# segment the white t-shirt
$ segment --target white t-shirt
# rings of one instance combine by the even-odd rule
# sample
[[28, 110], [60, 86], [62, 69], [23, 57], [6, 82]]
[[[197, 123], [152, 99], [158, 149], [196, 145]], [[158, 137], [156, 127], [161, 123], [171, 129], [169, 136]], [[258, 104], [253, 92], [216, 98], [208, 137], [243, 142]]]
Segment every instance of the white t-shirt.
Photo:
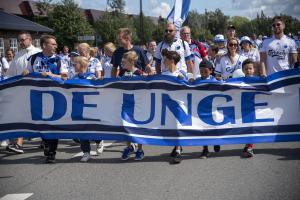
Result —
[[103, 69], [101, 63], [98, 59], [94, 57], [90, 57], [89, 62], [88, 72], [90, 72], [96, 74], [97, 71], [102, 71]]
[[255, 62], [260, 62], [260, 55], [258, 49], [254, 48], [251, 48], [250, 51], [246, 52], [243, 50], [240, 51], [240, 53], [241, 55], [253, 60]]
[[[163, 49], [167, 49], [170, 51], [175, 51], [180, 54], [181, 60], [176, 64], [178, 71], [181, 70], [185, 72], [187, 72], [187, 68], [186, 61], [193, 59], [193, 55], [191, 53], [188, 43], [180, 39], [176, 39], [172, 44], [169, 44], [163, 41], [158, 44], [154, 53], [154, 57], [156, 60], [157, 61], [161, 62], [161, 71], [164, 72], [168, 70], [166, 66], [164, 65], [163, 60], [162, 54], [161, 54]], [[185, 47], [184, 49], [183, 45], [184, 43]]]
[[111, 57], [110, 57], [106, 55], [104, 55], [102, 59], [102, 65], [104, 72], [104, 78], [111, 78], [111, 69], [112, 71]]
[[170, 72], [169, 70], [167, 71], [162, 72], [162, 75], [172, 76], [176, 77], [180, 76], [184, 78], [185, 77], [180, 71]]
[[243, 61], [247, 59], [248, 58], [241, 55], [237, 54], [236, 54], [234, 58], [234, 59], [236, 62], [235, 63], [231, 63], [229, 56], [227, 55], [222, 56], [219, 63], [218, 62], [215, 69], [215, 73], [221, 75], [223, 79], [227, 79], [231, 77], [232, 77], [233, 72], [238, 69], [242, 69], [242, 65]]
[[273, 37], [265, 39], [262, 44], [262, 46], [259, 51], [267, 54], [267, 58], [266, 65], [267, 75], [269, 75], [276, 72], [289, 69], [290, 67], [289, 58], [289, 54], [292, 53], [297, 53], [297, 49], [296, 44], [294, 40], [285, 35], [280, 39], [276, 39], [273, 35]]
[[4, 71], [8, 69], [9, 69], [9, 65], [6, 58], [5, 57], [1, 57], [0, 66], [0, 81], [3, 77], [4, 79], [5, 73]]
[[149, 52], [147, 50], [146, 55], [147, 59], [148, 57], [149, 63], [153, 63], [151, 65], [152, 70], [156, 71], [155, 70], [155, 61], [153, 55]]
[[8, 76], [10, 77], [18, 75], [21, 75], [25, 68], [26, 70], [28, 62], [29, 57], [36, 53], [41, 52], [41, 49], [37, 48], [32, 45], [28, 47], [28, 48], [20, 50], [15, 56], [10, 65], [10, 67], [8, 71]]
[[36, 57], [33, 63], [33, 65], [31, 65], [31, 59], [34, 57], [31, 57], [28, 63], [27, 68], [29, 71], [30, 72], [40, 72], [38, 73], [44, 72], [48, 72], [50, 71], [55, 74], [68, 73], [67, 63], [61, 62], [59, 70], [58, 68], [60, 57], [56, 55], [55, 54], [49, 57], [46, 56], [41, 53], [39, 53]]

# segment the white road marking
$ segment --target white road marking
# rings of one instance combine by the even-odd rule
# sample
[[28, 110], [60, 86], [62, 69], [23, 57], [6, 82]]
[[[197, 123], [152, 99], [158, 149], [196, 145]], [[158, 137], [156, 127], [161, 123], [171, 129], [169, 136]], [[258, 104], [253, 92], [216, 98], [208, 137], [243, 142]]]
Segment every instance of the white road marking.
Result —
[[[83, 152], [80, 152], [72, 156], [73, 158], [76, 157], [82, 157], [83, 156]], [[114, 143], [110, 143], [104, 142], [104, 147], [107, 147], [112, 145]], [[91, 151], [90, 154], [92, 156], [97, 156], [98, 154], [97, 155], [96, 151]], [[97, 146], [95, 144], [91, 144], [91, 146]], [[105, 152], [105, 149], [104, 150]]]
[[24, 200], [28, 198], [34, 194], [32, 193], [22, 193], [20, 194], [8, 194], [1, 198], [0, 199], [1, 200]]

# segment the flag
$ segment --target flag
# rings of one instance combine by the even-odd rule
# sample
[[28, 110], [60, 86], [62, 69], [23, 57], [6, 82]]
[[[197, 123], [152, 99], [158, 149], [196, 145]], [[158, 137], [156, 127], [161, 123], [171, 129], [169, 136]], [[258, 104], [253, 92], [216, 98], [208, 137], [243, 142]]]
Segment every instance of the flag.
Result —
[[167, 17], [168, 22], [175, 24], [177, 31], [177, 36], [179, 36], [179, 31], [183, 23], [186, 19], [188, 15], [191, 0], [175, 0], [175, 3], [171, 11]]

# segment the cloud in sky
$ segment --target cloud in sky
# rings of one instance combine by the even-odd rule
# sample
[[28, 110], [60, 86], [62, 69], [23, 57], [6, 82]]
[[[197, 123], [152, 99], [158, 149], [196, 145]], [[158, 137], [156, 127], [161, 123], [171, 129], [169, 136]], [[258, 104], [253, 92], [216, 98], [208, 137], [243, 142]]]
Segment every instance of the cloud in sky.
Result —
[[265, 1], [257, 0], [251, 0], [253, 1], [245, 0], [232, 0], [232, 8], [240, 10], [240, 12], [247, 16], [251, 18], [255, 17], [257, 12], [260, 13], [261, 9], [267, 16], [273, 16], [276, 14], [284, 14], [291, 15], [299, 19], [300, 19], [300, 6], [298, 2], [298, 0], [263, 0]]
[[[154, 16], [158, 16], [167, 17], [167, 16], [169, 13], [171, 9], [169, 4], [165, 2], [160, 2], [156, 1], [156, 4], [152, 4], [153, 7], [151, 15], [152, 13]], [[153, 0], [152, 0], [153, 2], [155, 1]]]

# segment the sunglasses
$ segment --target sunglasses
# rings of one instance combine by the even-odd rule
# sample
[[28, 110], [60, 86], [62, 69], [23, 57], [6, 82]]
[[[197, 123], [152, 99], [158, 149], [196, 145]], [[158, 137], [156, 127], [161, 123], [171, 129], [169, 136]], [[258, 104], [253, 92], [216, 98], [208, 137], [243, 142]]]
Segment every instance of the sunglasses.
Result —
[[277, 24], [272, 24], [272, 27], [277, 27], [281, 26], [281, 23], [275, 23]]
[[175, 30], [169, 29], [165, 29], [165, 33], [170, 33], [174, 31]]
[[229, 43], [228, 46], [233, 47], [237, 47], [239, 45], [236, 43]]

